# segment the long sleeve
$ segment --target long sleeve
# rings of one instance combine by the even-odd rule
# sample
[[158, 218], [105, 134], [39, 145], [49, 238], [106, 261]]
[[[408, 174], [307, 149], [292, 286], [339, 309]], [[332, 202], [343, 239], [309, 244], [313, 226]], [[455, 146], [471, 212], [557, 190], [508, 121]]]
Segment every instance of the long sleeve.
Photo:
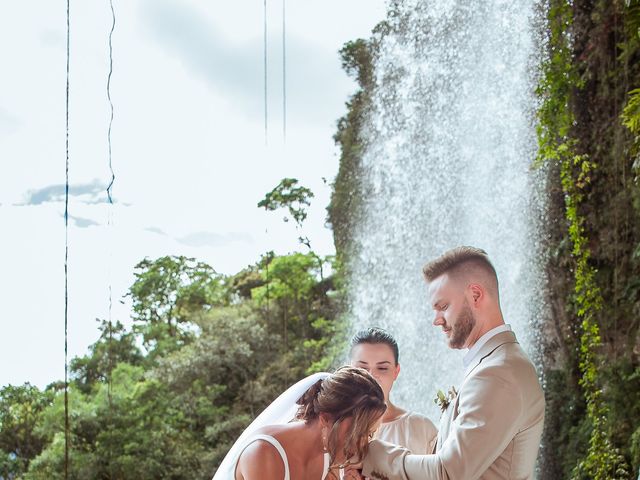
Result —
[[363, 463], [363, 476], [376, 480], [383, 479], [389, 479], [408, 480], [404, 468], [405, 457], [409, 454], [409, 450], [405, 448], [376, 439], [369, 442], [369, 451]]
[[450, 432], [441, 449], [435, 455], [411, 455], [408, 450], [381, 442], [370, 442], [370, 452], [363, 465], [363, 473], [373, 479], [384, 478], [391, 480], [474, 480], [480, 478], [504, 451], [517, 433], [522, 409], [522, 399], [517, 386], [499, 376], [499, 372], [489, 368], [468, 380], [461, 395], [458, 406], [459, 414], [451, 426]]
[[469, 379], [459, 400], [459, 414], [453, 423], [448, 437], [436, 455], [406, 455], [404, 459], [404, 469], [409, 480], [450, 480], [457, 479], [474, 480], [480, 478], [494, 463], [505, 450], [518, 432], [523, 402], [517, 384], [502, 378], [494, 369], [486, 369], [477, 375]]
[[533, 365], [516, 341], [513, 332], [503, 332], [490, 339], [482, 349], [480, 359], [469, 371], [457, 397], [442, 419], [440, 439], [436, 453], [431, 455], [413, 455], [407, 450], [380, 442], [372, 443], [369, 454], [363, 462], [363, 472], [375, 480], [495, 480], [507, 478], [530, 480], [534, 478], [534, 469], [544, 422], [544, 395]]

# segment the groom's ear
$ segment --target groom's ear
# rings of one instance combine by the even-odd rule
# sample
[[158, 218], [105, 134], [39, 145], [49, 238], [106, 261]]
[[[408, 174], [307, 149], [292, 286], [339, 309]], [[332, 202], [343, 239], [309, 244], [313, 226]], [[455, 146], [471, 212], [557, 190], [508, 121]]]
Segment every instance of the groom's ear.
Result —
[[477, 306], [478, 302], [482, 300], [484, 296], [484, 291], [481, 285], [472, 283], [468, 286], [471, 298], [474, 306]]

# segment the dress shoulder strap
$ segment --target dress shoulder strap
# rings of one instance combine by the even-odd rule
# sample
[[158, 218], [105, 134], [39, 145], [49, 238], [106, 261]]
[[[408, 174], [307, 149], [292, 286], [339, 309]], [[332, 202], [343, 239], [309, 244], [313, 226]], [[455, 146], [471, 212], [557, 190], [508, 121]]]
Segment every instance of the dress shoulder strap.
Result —
[[246, 448], [252, 443], [258, 440], [262, 440], [267, 442], [271, 444], [278, 452], [283, 460], [285, 473], [284, 480], [290, 480], [290, 477], [288, 461], [285, 450], [280, 443], [273, 437], [269, 435], [260, 434], [254, 436], [246, 443], [244, 448]]

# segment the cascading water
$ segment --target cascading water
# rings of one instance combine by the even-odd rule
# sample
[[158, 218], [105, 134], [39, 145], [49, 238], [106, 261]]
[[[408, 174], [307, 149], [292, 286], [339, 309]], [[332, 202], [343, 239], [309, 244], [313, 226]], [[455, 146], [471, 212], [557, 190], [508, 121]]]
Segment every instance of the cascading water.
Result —
[[499, 274], [503, 312], [530, 356], [535, 359], [539, 320], [545, 314], [538, 227], [543, 209], [538, 197], [542, 174], [531, 168], [537, 149], [534, 123], [537, 40], [535, 25], [536, 3], [530, 0], [475, 2], [464, 0], [409, 0], [389, 4], [389, 33], [383, 34], [375, 64], [375, 88], [364, 134], [365, 144], [360, 175], [365, 196], [354, 233], [349, 296], [354, 330], [376, 325], [390, 330], [399, 341], [402, 372], [391, 397], [398, 405], [428, 414], [437, 423], [439, 411], [432, 401], [437, 390], [461, 383], [463, 352], [449, 350], [441, 330], [432, 326], [433, 313], [426, 301], [426, 291], [421, 272], [424, 262], [457, 245], [471, 245], [486, 249]]

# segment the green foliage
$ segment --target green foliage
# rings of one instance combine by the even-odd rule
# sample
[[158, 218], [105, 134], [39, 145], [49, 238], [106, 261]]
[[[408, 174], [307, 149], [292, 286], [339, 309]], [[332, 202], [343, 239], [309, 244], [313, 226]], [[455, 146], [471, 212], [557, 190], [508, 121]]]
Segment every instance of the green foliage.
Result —
[[603, 400], [607, 403], [609, 410], [609, 423], [614, 426], [611, 432], [611, 437], [614, 444], [624, 445], [628, 442], [629, 447], [628, 462], [632, 467], [631, 472], [640, 472], [640, 459], [637, 455], [638, 451], [634, 452], [634, 437], [638, 425], [637, 420], [640, 416], [640, 366], [635, 365], [627, 358], [622, 357], [611, 361], [607, 364], [601, 366], [601, 376], [607, 379], [607, 384], [602, 391]]
[[143, 356], [136, 344], [134, 332], [127, 332], [121, 322], [110, 323], [104, 320], [100, 320], [100, 339], [89, 347], [89, 354], [84, 356], [72, 359], [70, 366], [71, 373], [76, 382], [76, 386], [84, 393], [89, 393], [92, 386], [102, 382], [108, 382], [110, 373], [117, 364], [122, 362], [134, 365], [141, 364]]
[[361, 160], [364, 149], [364, 140], [362, 136], [362, 129], [371, 101], [371, 96], [375, 83], [373, 58], [377, 44], [375, 40], [358, 39], [345, 44], [340, 51], [343, 67], [348, 74], [357, 80], [359, 88], [351, 97], [347, 103], [347, 113], [338, 120], [337, 129], [333, 139], [341, 151], [339, 169], [334, 183], [330, 204], [327, 209], [329, 223], [333, 226], [334, 241], [338, 258], [344, 263], [351, 253], [351, 239], [361, 202], [364, 196], [360, 177], [361, 173]]
[[[634, 137], [634, 141], [631, 153], [634, 158], [633, 167], [636, 175], [635, 180], [638, 183], [640, 171], [640, 88], [629, 91], [629, 98], [621, 116], [623, 124], [627, 127]], [[640, 5], [636, 6], [640, 13]]]
[[[307, 216], [306, 207], [310, 206], [310, 199], [314, 197], [313, 191], [303, 186], [298, 186], [298, 180], [294, 178], [284, 178], [272, 191], [266, 194], [265, 198], [258, 203], [258, 207], [271, 211], [275, 211], [281, 208], [286, 208], [293, 219], [300, 228]], [[287, 216], [284, 221], [288, 221]]]
[[569, 155], [574, 143], [569, 137], [570, 129], [573, 122], [573, 117], [570, 107], [570, 96], [573, 89], [579, 87], [579, 79], [573, 62], [570, 42], [567, 32], [572, 23], [572, 8], [570, 2], [559, 0], [551, 0], [548, 7], [548, 19], [549, 51], [548, 56], [542, 65], [542, 75], [536, 90], [536, 94], [542, 101], [537, 113], [538, 119], [537, 132], [539, 149], [536, 164], [540, 165], [549, 162], [557, 162]]
[[[629, 100], [623, 111], [622, 116], [623, 123], [635, 136], [640, 136], [640, 88], [629, 91]], [[636, 137], [636, 143], [638, 140]]]
[[17, 477], [26, 472], [30, 461], [40, 453], [46, 444], [47, 438], [36, 429], [44, 411], [52, 402], [53, 396], [51, 391], [42, 391], [26, 382], [23, 386], [6, 386], [0, 389], [0, 477], [5, 479]]
[[256, 288], [252, 291], [253, 298], [257, 300], [260, 305], [269, 298], [276, 301], [283, 300], [299, 301], [308, 298], [316, 281], [316, 275], [320, 273], [315, 271], [316, 265], [315, 258], [309, 254], [296, 253], [274, 258], [267, 267], [261, 271], [264, 285]]
[[142, 334], [143, 345], [155, 355], [174, 350], [188, 342], [194, 334], [189, 327], [190, 316], [227, 302], [223, 276], [217, 274], [210, 265], [185, 257], [165, 256], [154, 260], [144, 259], [135, 266], [135, 281], [128, 294], [132, 299], [132, 304], [136, 326], [136, 333]]
[[[539, 151], [536, 165], [545, 165], [551, 174], [550, 198], [563, 204], [566, 227], [556, 248], [559, 256], [570, 255], [573, 289], [564, 300], [567, 319], [571, 323], [563, 330], [580, 335], [576, 351], [570, 339], [559, 338], [566, 346], [567, 362], [563, 374], [564, 382], [552, 381], [560, 372], [548, 369], [546, 390], [548, 406], [546, 442], [554, 446], [545, 450], [551, 474], [580, 479], [630, 478], [629, 463], [637, 467], [631, 455], [633, 427], [640, 419], [640, 412], [628, 407], [640, 388], [632, 379], [637, 358], [633, 353], [634, 325], [633, 316], [638, 310], [638, 273], [634, 271], [633, 253], [637, 248], [633, 235], [637, 224], [631, 214], [633, 208], [640, 209], [637, 181], [628, 181], [626, 154], [637, 156], [638, 92], [633, 90], [621, 115], [618, 105], [627, 81], [639, 81], [637, 65], [640, 48], [638, 33], [637, 1], [627, 2], [624, 8], [620, 2], [550, 0], [548, 4], [548, 53], [537, 92], [540, 98], [538, 134]], [[575, 391], [573, 380], [576, 376], [583, 396], [580, 402], [570, 401]], [[629, 350], [617, 339], [626, 337], [632, 341]], [[636, 138], [630, 140], [623, 130], [623, 122]], [[560, 407], [562, 401], [572, 405], [570, 409]], [[555, 318], [556, 329], [563, 319]], [[556, 188], [562, 193], [554, 197]]]
[[[158, 380], [145, 378], [144, 367], [120, 363], [113, 372], [113, 392], [108, 396], [108, 384], [99, 384], [92, 395], [85, 395], [75, 390], [70, 391], [71, 428], [70, 478], [78, 479], [93, 478], [137, 478], [144, 479], [167, 478], [191, 478], [205, 474], [201, 467], [200, 458], [204, 455], [203, 446], [185, 425], [184, 413], [167, 386]], [[60, 394], [42, 425], [42, 430], [53, 435], [53, 441], [32, 464], [27, 478], [59, 477], [64, 460], [64, 451], [62, 425], [63, 402]]]
[[338, 338], [332, 336], [339, 328], [336, 324], [336, 309], [330, 293], [333, 289], [332, 280], [321, 277], [321, 265], [329, 266], [327, 259], [320, 259], [314, 252], [306, 254], [296, 253], [275, 258], [264, 264], [260, 271], [264, 284], [252, 290], [252, 297], [260, 309], [268, 330], [272, 334], [279, 336], [280, 342], [276, 344], [285, 356], [290, 367], [287, 371], [274, 372], [279, 378], [281, 387], [288, 384], [291, 376], [298, 377], [304, 373], [333, 363], [328, 357], [333, 357], [332, 350]]
[[[70, 433], [69, 478], [140, 479], [209, 479], [233, 442], [250, 421], [286, 387], [308, 372], [331, 364], [326, 359], [333, 354], [331, 337], [341, 330], [336, 323], [332, 278], [320, 277], [317, 253], [276, 256], [269, 252], [256, 264], [228, 278], [220, 276], [207, 264], [183, 257], [163, 257], [156, 260], [145, 259], [136, 266], [136, 280], [130, 291], [136, 324], [128, 331], [121, 322], [100, 322], [100, 336], [85, 355], [71, 360], [72, 378], [69, 389]], [[0, 389], [0, 478], [63, 479], [65, 465], [64, 390], [59, 382], [43, 392], [29, 385]], [[136, 346], [142, 343], [148, 347], [144, 353]], [[326, 269], [332, 259], [321, 259]]]
[[305, 372], [307, 374], [324, 371], [332, 371], [339, 367], [343, 359], [344, 352], [349, 340], [349, 322], [344, 318], [338, 318], [338, 321], [330, 320], [321, 317], [313, 321], [312, 326], [321, 336], [317, 339], [304, 340], [304, 348], [312, 353], [312, 358], [317, 358], [318, 360], [312, 362]]
[[631, 453], [632, 463], [636, 471], [640, 471], [640, 426], [634, 432], [631, 437]]
[[372, 60], [370, 43], [362, 38], [348, 42], [341, 48], [340, 52], [342, 63], [342, 67], [348, 75], [355, 79], [362, 88], [370, 87], [373, 83], [374, 77], [374, 65]]
[[540, 478], [571, 478], [573, 469], [585, 457], [591, 432], [590, 421], [584, 416], [585, 410], [584, 399], [579, 391], [572, 384], [569, 373], [565, 370], [555, 369], [546, 371], [544, 388], [546, 400], [545, 436], [540, 450], [544, 465], [544, 471]]
[[590, 182], [590, 174], [596, 165], [583, 155], [572, 155], [563, 152], [558, 154], [561, 161], [561, 181], [565, 197], [568, 231], [573, 247], [572, 253], [575, 260], [574, 276], [575, 280], [574, 298], [576, 313], [581, 322], [579, 365], [582, 375], [580, 382], [584, 392], [587, 410], [587, 417], [591, 424], [591, 436], [589, 440], [589, 447], [585, 459], [579, 462], [572, 474], [575, 479], [590, 478], [601, 480], [625, 477], [627, 471], [624, 459], [610, 441], [606, 420], [608, 409], [601, 396], [598, 374], [597, 352], [601, 345], [600, 330], [596, 316], [603, 303], [600, 291], [595, 281], [595, 269], [589, 264], [590, 254], [583, 218], [578, 211], [584, 196], [582, 191]]
[[278, 341], [276, 337], [269, 335], [258, 314], [251, 305], [243, 304], [236, 306], [220, 308], [205, 314], [197, 320], [201, 333], [192, 343], [161, 359], [151, 373], [154, 378], [160, 379], [182, 398], [182, 404], [194, 411], [192, 428], [202, 430], [213, 422], [214, 418], [197, 414], [199, 406], [190, 403], [201, 396], [196, 392], [203, 388], [213, 389], [208, 396], [217, 410], [210, 411], [207, 415], [226, 414], [232, 410], [231, 406], [239, 404], [247, 406], [251, 410], [260, 406], [265, 399], [249, 397], [241, 399], [236, 397], [242, 394], [244, 387], [259, 375], [266, 364], [277, 359], [277, 355], [269, 346]]

